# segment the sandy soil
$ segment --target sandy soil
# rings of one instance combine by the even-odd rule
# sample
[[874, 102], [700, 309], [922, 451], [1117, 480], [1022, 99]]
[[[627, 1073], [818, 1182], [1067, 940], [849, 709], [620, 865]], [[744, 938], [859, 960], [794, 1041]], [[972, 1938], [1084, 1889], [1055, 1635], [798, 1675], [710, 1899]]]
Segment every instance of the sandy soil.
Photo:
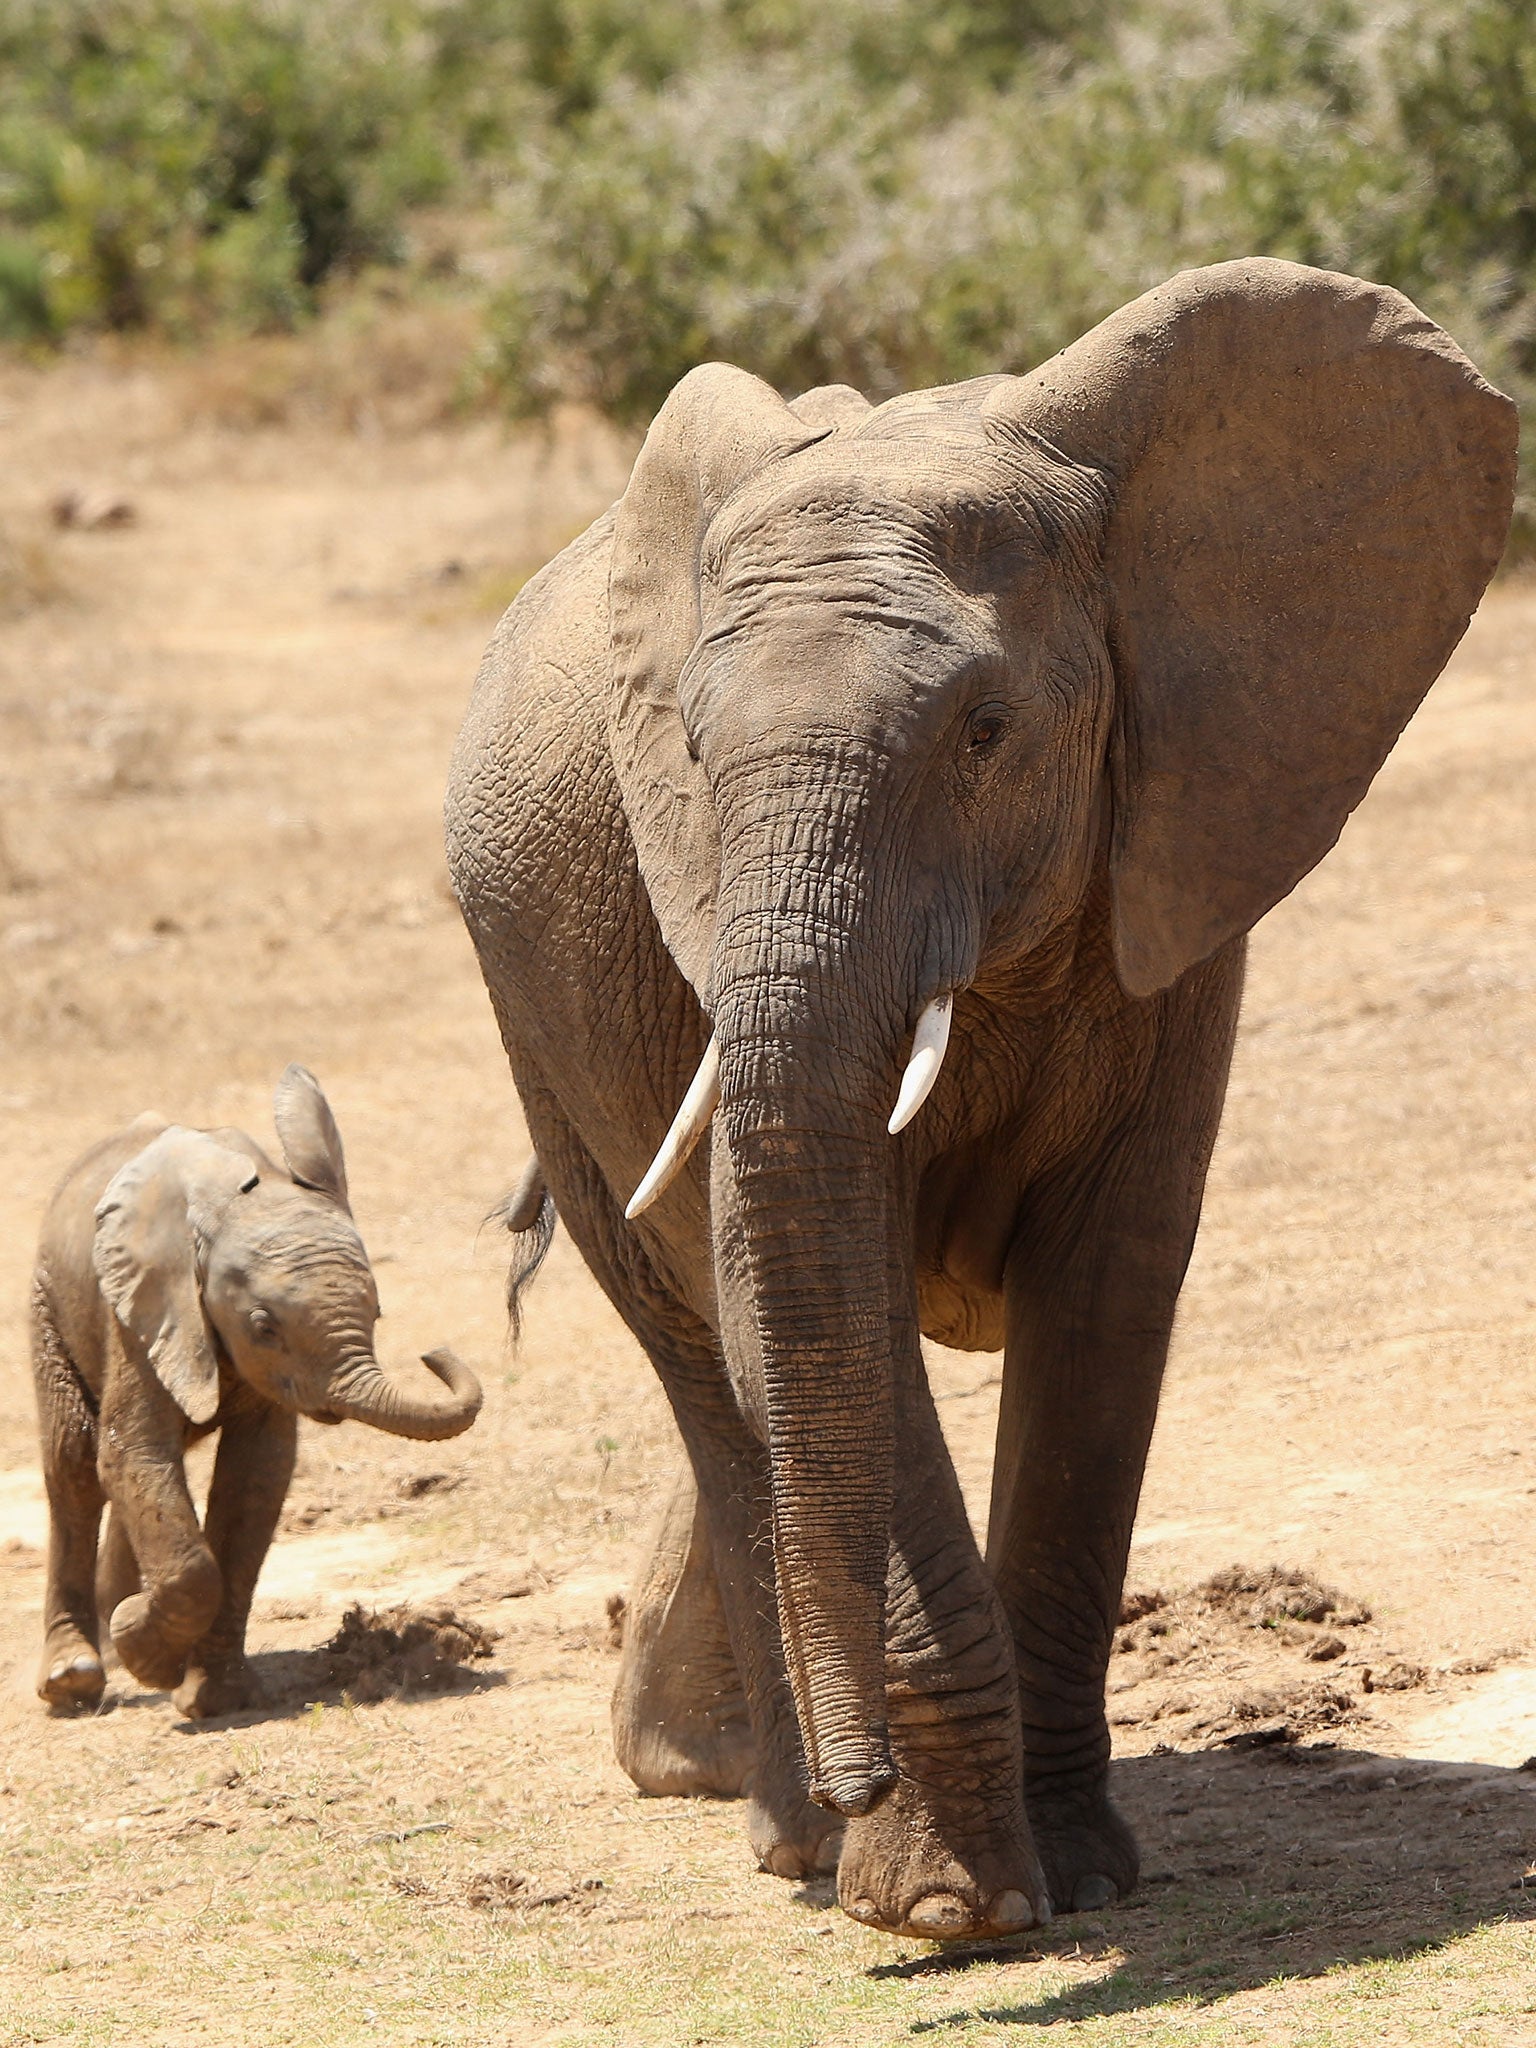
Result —
[[[1306, 2000], [1271, 2009], [1267, 1987], [1389, 1950], [1484, 1936], [1498, 1982], [1527, 1989], [1456, 2039], [1536, 2040], [1526, 1867], [1535, 1862], [1536, 1668], [1533, 1210], [1536, 1206], [1536, 593], [1497, 592], [1331, 859], [1258, 932], [1240, 1051], [1135, 1542], [1132, 1586], [1168, 1597], [1128, 1622], [1110, 1679], [1122, 1794], [1143, 1828], [1150, 1881], [1137, 1904], [995, 1964], [1001, 2002], [984, 2010], [926, 1960], [837, 1921], [827, 1893], [754, 1876], [732, 1808], [638, 1799], [612, 1763], [604, 1728], [614, 1660], [605, 1606], [633, 1570], [674, 1451], [650, 1374], [561, 1238], [530, 1302], [520, 1355], [505, 1352], [498, 1249], [476, 1230], [525, 1154], [514, 1096], [443, 875], [436, 814], [447, 751], [489, 626], [520, 580], [620, 488], [628, 451], [579, 419], [519, 440], [484, 425], [393, 439], [216, 430], [189, 419], [176, 372], [77, 365], [0, 373], [0, 794], [0, 1854], [6, 1858], [0, 2042], [892, 2040], [935, 2025], [968, 2042], [1221, 1992], [1222, 2039], [1309, 2038]], [[25, 1349], [24, 1305], [37, 1219], [50, 1185], [79, 1148], [143, 1109], [267, 1133], [270, 1085], [295, 1057], [318, 1072], [337, 1111], [397, 1353], [451, 1341], [485, 1371], [487, 1409], [470, 1437], [434, 1448], [311, 1429], [252, 1628], [273, 1707], [198, 1731], [120, 1676], [100, 1717], [57, 1723], [32, 1698], [45, 1533]], [[322, 1651], [347, 1607], [446, 1602], [499, 1634], [450, 1689], [350, 1704]], [[969, 1498], [984, 1503], [997, 1361], [935, 1352], [932, 1372]], [[45, 508], [66, 487], [123, 493], [131, 524], [56, 532]], [[790, 2017], [732, 1999], [769, 1956]], [[816, 2016], [854, 1980], [865, 2003]]]

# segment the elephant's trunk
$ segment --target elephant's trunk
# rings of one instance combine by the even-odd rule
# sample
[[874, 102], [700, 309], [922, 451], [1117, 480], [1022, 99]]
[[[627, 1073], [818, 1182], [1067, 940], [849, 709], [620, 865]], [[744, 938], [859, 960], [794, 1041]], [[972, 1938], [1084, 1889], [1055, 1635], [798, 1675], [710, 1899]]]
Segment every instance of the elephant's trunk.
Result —
[[371, 1354], [355, 1360], [332, 1380], [327, 1408], [340, 1418], [358, 1420], [391, 1434], [422, 1441], [436, 1441], [462, 1434], [474, 1422], [484, 1397], [477, 1376], [449, 1349], [439, 1349], [423, 1356], [422, 1363], [447, 1392], [426, 1381], [410, 1386], [384, 1370]]
[[886, 1727], [884, 1612], [893, 1477], [890, 1222], [894, 1146], [885, 1129], [912, 1003], [895, 989], [902, 962], [872, 958], [871, 932], [885, 926], [872, 912], [853, 843], [860, 835], [835, 801], [819, 806], [803, 792], [723, 836], [723, 884], [712, 988], [722, 1087], [715, 1169], [730, 1219], [716, 1241], [723, 1335], [739, 1380], [759, 1390], [769, 1451], [777, 1596], [786, 1657], [806, 1750], [812, 1799], [850, 1817], [870, 1809], [895, 1780]]

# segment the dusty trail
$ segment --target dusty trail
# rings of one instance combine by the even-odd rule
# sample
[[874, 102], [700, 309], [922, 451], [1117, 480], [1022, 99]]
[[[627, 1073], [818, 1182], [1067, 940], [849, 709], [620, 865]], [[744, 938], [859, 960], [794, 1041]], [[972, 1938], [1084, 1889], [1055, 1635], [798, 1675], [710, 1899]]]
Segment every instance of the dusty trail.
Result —
[[[1325, 2039], [1339, 1962], [1363, 1999], [1375, 1950], [1422, 1943], [1431, 1961], [1343, 2039], [1536, 2039], [1532, 1893], [1511, 1889], [1536, 1851], [1536, 1706], [1536, 1374], [1536, 592], [1496, 592], [1335, 854], [1257, 934], [1239, 1056], [1136, 1538], [1132, 1583], [1184, 1594], [1228, 1565], [1300, 1567], [1373, 1617], [1261, 1625], [1186, 1599], [1161, 1633], [1138, 1621], [1111, 1673], [1123, 1795], [1141, 1820], [1152, 1879], [1138, 1904], [958, 1979], [750, 1871], [732, 1809], [636, 1799], [607, 1750], [608, 1598], [631, 1570], [673, 1454], [660, 1395], [563, 1238], [530, 1300], [521, 1356], [504, 1357], [498, 1248], [475, 1233], [522, 1159], [523, 1135], [485, 1001], [443, 880], [436, 819], [446, 754], [488, 629], [518, 580], [621, 487], [626, 451], [574, 419], [541, 444], [478, 427], [390, 442], [189, 426], [175, 373], [75, 365], [0, 373], [0, 529], [58, 590], [0, 623], [0, 1585], [0, 2042], [890, 2041], [931, 2025], [978, 2043], [1050, 2017], [1101, 2041]], [[253, 1639], [279, 1697], [272, 1715], [190, 1732], [165, 1700], [120, 1683], [115, 1710], [88, 1724], [49, 1723], [32, 1698], [44, 1529], [26, 1368], [24, 1306], [36, 1221], [51, 1180], [86, 1141], [141, 1109], [266, 1129], [271, 1082], [293, 1057], [319, 1073], [342, 1122], [359, 1220], [380, 1272], [387, 1350], [451, 1342], [488, 1372], [486, 1415], [469, 1438], [427, 1450], [348, 1430], [306, 1433], [299, 1477], [259, 1595]], [[502, 1634], [456, 1692], [356, 1706], [314, 1694], [312, 1654], [350, 1606], [447, 1600]], [[996, 1362], [935, 1353], [940, 1406], [974, 1508], [984, 1504]], [[125, 491], [138, 515], [124, 530], [52, 534], [41, 508], [71, 482]]]

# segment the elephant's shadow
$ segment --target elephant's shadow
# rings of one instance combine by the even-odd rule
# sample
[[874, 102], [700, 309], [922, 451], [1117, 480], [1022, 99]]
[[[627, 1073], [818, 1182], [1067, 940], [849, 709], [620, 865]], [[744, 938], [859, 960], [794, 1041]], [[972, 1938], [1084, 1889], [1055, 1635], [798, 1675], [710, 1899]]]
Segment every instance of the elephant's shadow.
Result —
[[[1035, 1997], [977, 2003], [912, 2023], [913, 2035], [975, 2024], [1041, 2026], [1191, 2001], [1203, 2004], [1284, 1978], [1311, 1978], [1348, 1963], [1444, 1948], [1488, 1924], [1536, 1916], [1536, 1771], [1386, 1757], [1356, 1749], [1278, 1748], [1245, 1753], [1180, 1753], [1124, 1759], [1114, 1766], [1115, 1796], [1138, 1830], [1144, 1853], [1143, 1885], [1130, 1902], [1097, 1915], [1079, 1913], [1019, 1941], [945, 1950], [873, 1965], [870, 1976], [889, 1979], [959, 1971], [981, 1963], [1032, 1962], [1051, 1957], [1116, 1958], [1113, 1967]], [[807, 1904], [824, 1904], [831, 1895], [819, 1884], [801, 1892]]]
[[[360, 1661], [339, 1658], [333, 1646], [255, 1652], [248, 1660], [261, 1688], [261, 1698], [239, 1711], [179, 1723], [184, 1733], [218, 1731], [295, 1718], [318, 1704], [372, 1704], [388, 1699], [411, 1699], [449, 1694], [460, 1696], [495, 1689], [508, 1683], [508, 1673], [494, 1664], [457, 1662], [451, 1658], [412, 1656], [410, 1650]], [[120, 1693], [116, 1703], [120, 1708], [163, 1707], [169, 1696], [161, 1692]]]

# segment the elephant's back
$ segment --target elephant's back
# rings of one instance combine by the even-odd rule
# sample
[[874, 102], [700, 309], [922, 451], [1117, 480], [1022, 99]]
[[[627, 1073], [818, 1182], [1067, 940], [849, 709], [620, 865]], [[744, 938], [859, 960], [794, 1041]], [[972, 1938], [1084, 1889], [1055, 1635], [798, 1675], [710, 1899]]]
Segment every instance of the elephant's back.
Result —
[[560, 863], [561, 823], [584, 815], [594, 830], [609, 798], [615, 812], [619, 801], [606, 754], [606, 703], [609, 654], [607, 579], [613, 521], [610, 511], [533, 577], [501, 619], [482, 662], [454, 751], [445, 800], [445, 831], [449, 864], [467, 919], [479, 904], [537, 884], [537, 877], [518, 872], [522, 859]]
[[613, 522], [609, 513], [535, 577], [504, 617], [482, 664], [456, 747], [445, 802], [445, 834], [452, 881], [506, 1039], [554, 1063], [574, 1045], [597, 1048], [625, 1006], [624, 991], [606, 985], [611, 965], [643, 949], [654, 929], [609, 753], [608, 706], [610, 661], [607, 584]]
[[101, 1327], [106, 1312], [96, 1282], [93, 1260], [97, 1205], [116, 1173], [165, 1127], [165, 1119], [148, 1114], [79, 1155], [56, 1185], [45, 1210], [39, 1237], [36, 1279], [67, 1352], [94, 1391], [100, 1385]]

